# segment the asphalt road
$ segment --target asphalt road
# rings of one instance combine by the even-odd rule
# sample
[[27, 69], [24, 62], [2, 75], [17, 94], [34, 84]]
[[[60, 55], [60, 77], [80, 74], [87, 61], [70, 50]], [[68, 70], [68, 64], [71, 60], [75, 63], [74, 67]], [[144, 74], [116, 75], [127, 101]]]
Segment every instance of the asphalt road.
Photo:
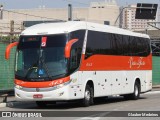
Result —
[[[17, 101], [12, 97], [11, 96], [8, 100], [8, 107], [2, 108], [0, 108], [0, 111], [11, 111], [26, 112], [24, 111], [33, 112], [38, 112], [45, 111], [41, 114], [52, 115], [50, 116], [55, 116], [57, 117], [37, 118], [37, 120], [43, 120], [43, 119], [47, 120], [51, 119], [60, 120], [68, 119], [69, 120], [108, 120], [112, 119], [115, 120], [130, 120], [134, 119], [139, 120], [152, 120], [150, 119], [156, 120], [160, 119], [160, 98], [160, 91], [151, 91], [151, 92], [144, 94], [142, 94], [139, 100], [126, 100], [122, 97], [116, 96], [100, 101], [96, 101], [95, 105], [88, 107], [81, 107], [81, 105], [77, 102], [72, 102], [66, 103], [68, 102], [58, 103], [53, 105], [49, 105], [48, 107], [42, 109], [42, 108], [37, 107], [37, 105], [33, 102], [21, 102]], [[140, 117], [145, 114], [149, 114], [150, 112], [152, 117]], [[157, 117], [153, 117], [157, 115], [159, 116]], [[10, 120], [12, 118], [6, 118]], [[134, 117], [137, 115], [139, 117]], [[122, 111], [126, 111], [127, 112], [122, 112]], [[116, 115], [117, 116], [119, 117], [117, 119]], [[159, 112], [157, 112], [155, 111], [159, 111]], [[33, 119], [36, 120], [36, 118]]]

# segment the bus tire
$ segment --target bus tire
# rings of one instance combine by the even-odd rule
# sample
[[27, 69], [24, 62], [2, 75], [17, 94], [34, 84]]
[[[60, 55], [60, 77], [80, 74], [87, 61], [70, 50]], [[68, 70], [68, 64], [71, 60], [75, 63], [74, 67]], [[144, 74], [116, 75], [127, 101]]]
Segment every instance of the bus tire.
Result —
[[124, 95], [124, 98], [127, 100], [135, 100], [139, 99], [140, 95], [140, 85], [136, 80], [134, 87], [134, 92], [132, 94], [128, 94]]
[[41, 108], [45, 108], [47, 105], [48, 104], [44, 101], [36, 101], [37, 106]]
[[136, 80], [134, 87], [134, 92], [135, 93], [131, 94], [131, 99], [135, 100], [139, 99], [140, 95], [140, 85]]
[[88, 85], [86, 85], [86, 87], [83, 100], [83, 106], [86, 107], [87, 107], [93, 104], [93, 97], [94, 99], [93, 95], [94, 97], [93, 92], [93, 88]]

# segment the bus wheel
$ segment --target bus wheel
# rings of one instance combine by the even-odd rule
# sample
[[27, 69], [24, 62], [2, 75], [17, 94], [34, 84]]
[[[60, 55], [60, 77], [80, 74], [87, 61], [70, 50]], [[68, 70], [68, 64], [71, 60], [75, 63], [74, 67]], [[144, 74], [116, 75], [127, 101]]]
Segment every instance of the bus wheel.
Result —
[[93, 92], [93, 88], [88, 85], [87, 85], [85, 90], [83, 102], [83, 106], [86, 107], [87, 107], [93, 104], [93, 95], [94, 97]]
[[131, 94], [131, 99], [135, 100], [139, 99], [140, 95], [140, 85], [136, 80], [134, 87], [134, 92], [135, 93]]
[[137, 82], [135, 82], [134, 88], [134, 92], [131, 94], [124, 95], [124, 98], [127, 100], [131, 100], [129, 99], [135, 100], [139, 99], [140, 95], [140, 84]]
[[47, 102], [43, 101], [36, 101], [37, 106], [41, 108], [45, 108], [47, 106]]

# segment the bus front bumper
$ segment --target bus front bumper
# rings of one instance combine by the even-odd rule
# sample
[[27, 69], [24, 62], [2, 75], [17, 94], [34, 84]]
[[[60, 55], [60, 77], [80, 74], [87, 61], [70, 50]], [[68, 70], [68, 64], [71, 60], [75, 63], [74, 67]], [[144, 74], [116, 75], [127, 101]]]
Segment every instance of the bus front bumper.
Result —
[[48, 88], [31, 88], [19, 89], [15, 87], [15, 96], [18, 100], [23, 101], [58, 101], [69, 100], [69, 85], [65, 86], [62, 86], [64, 87], [53, 90], [48, 90]]

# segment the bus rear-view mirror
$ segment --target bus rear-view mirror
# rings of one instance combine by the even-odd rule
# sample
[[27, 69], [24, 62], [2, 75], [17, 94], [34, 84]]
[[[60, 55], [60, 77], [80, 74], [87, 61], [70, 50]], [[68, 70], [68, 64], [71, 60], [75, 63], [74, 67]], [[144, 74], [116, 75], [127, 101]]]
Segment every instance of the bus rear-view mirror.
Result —
[[6, 48], [5, 55], [5, 59], [8, 60], [10, 56], [10, 52], [12, 48], [18, 45], [18, 42], [16, 42], [9, 44]]
[[65, 58], [70, 58], [70, 54], [72, 45], [79, 40], [77, 39], [72, 39], [66, 44], [65, 49]]

